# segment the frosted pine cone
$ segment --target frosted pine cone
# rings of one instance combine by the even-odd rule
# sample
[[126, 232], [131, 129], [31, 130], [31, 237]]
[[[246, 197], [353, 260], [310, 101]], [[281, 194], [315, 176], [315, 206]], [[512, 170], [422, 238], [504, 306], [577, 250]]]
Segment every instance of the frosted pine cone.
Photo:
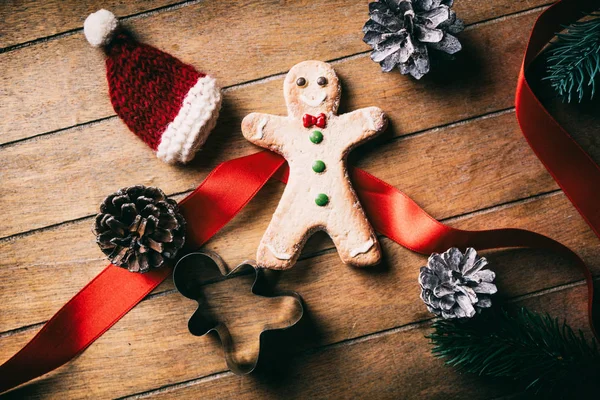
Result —
[[373, 47], [370, 59], [381, 64], [382, 71], [388, 72], [397, 66], [402, 74], [411, 74], [414, 78], [419, 79], [429, 72], [430, 66], [428, 47], [448, 53], [453, 54], [461, 50], [462, 46], [456, 37], [452, 35], [465, 29], [463, 23], [451, 9], [454, 0], [379, 0], [369, 4], [370, 19], [366, 22], [363, 28], [364, 36], [363, 41]]
[[153, 268], [158, 268], [164, 265], [167, 260], [173, 259], [184, 244], [185, 234], [185, 222], [182, 216], [178, 211], [177, 203], [166, 196], [159, 188], [147, 187], [139, 185], [122, 189], [106, 198], [100, 207], [100, 213], [96, 216], [94, 230], [97, 237], [97, 243], [113, 264], [126, 268], [132, 272], [146, 272]]
[[491, 307], [491, 295], [497, 292], [496, 286], [492, 283], [495, 278], [495, 273], [488, 269], [483, 269], [488, 263], [484, 257], [479, 257], [473, 248], [467, 248], [464, 255], [456, 248], [452, 248], [441, 254], [434, 253], [429, 258], [426, 266], [422, 267], [419, 276], [419, 283], [421, 287], [421, 297], [430, 312], [447, 319], [473, 317], [478, 310]]

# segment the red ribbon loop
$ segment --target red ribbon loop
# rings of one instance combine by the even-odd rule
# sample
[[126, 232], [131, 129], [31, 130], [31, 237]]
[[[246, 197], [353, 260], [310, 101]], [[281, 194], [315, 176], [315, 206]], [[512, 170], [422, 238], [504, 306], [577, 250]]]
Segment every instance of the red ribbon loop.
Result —
[[[84, 350], [165, 279], [171, 272], [170, 267], [144, 274], [135, 274], [110, 265], [65, 305], [56, 314], [28, 344], [9, 360], [0, 366], [0, 392], [8, 390], [63, 365]], [[351, 172], [354, 185], [374, 228], [399, 244], [419, 253], [441, 252], [452, 246], [486, 249], [506, 247], [527, 247], [550, 248], [572, 257], [583, 272], [588, 284], [590, 303], [590, 317], [593, 291], [591, 274], [577, 255], [556, 241], [535, 233], [516, 229], [505, 229], [485, 231], [466, 231], [454, 229], [439, 222], [430, 216], [405, 194], [388, 184], [355, 167]], [[228, 161], [218, 166], [197, 189], [181, 202], [181, 208], [188, 222], [188, 244], [192, 247], [200, 246], [235, 216], [272, 176], [285, 183], [288, 176], [288, 169], [282, 157], [269, 152], [261, 152], [252, 155]]]
[[[157, 286], [172, 272], [168, 267], [142, 275], [130, 273], [117, 267], [110, 265], [63, 306], [29, 343], [0, 367], [0, 392], [6, 391], [63, 365], [90, 345]], [[536, 233], [518, 229], [505, 229], [481, 231], [469, 231], [454, 229], [435, 220], [402, 192], [356, 167], [351, 172], [354, 185], [362, 203], [375, 229], [401, 245], [422, 254], [441, 252], [452, 246], [464, 248], [470, 246], [479, 250], [509, 247], [530, 247], [551, 249], [572, 258], [584, 274], [588, 290], [588, 312], [592, 329], [597, 332], [594, 319], [592, 275], [583, 262], [574, 252], [556, 241]], [[536, 23], [525, 58], [517, 92], [517, 115], [525, 135], [534, 150], [599, 237], [600, 219], [600, 170], [546, 111], [529, 88], [523, 71], [561, 25], [576, 19], [591, 6], [599, 4], [597, 0], [563, 0], [543, 13]], [[281, 157], [269, 152], [263, 152], [225, 162], [217, 167], [198, 188], [179, 204], [187, 221], [188, 247], [198, 247], [207, 241], [239, 212], [271, 177], [287, 182], [288, 169]], [[304, 125], [325, 127], [325, 115], [313, 116], [307, 114], [303, 118]]]
[[548, 112], [533, 92], [527, 80], [525, 71], [538, 54], [562, 27], [572, 23], [600, 7], [600, 0], [561, 0], [540, 15], [534, 26], [527, 48], [518, 80], [515, 102], [517, 118], [524, 136], [534, 152], [597, 236], [600, 238], [600, 168]]

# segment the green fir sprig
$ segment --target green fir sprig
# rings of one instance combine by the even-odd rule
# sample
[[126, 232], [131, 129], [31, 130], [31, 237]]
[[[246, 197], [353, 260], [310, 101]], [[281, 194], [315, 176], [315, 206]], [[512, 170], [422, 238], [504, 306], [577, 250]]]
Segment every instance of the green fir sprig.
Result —
[[434, 346], [432, 351], [435, 356], [444, 359], [446, 364], [454, 367], [463, 372], [518, 381], [522, 388], [532, 394], [555, 398], [578, 398], [573, 396], [586, 396], [594, 392], [600, 398], [600, 356], [595, 339], [590, 346], [581, 332], [576, 333], [565, 323], [561, 323], [547, 315], [540, 315], [523, 308], [513, 315], [501, 309], [492, 309], [466, 321], [460, 320], [439, 320], [433, 323], [434, 332], [428, 336]]
[[580, 103], [588, 94], [591, 100], [595, 93], [597, 81], [600, 76], [600, 12], [590, 14], [590, 19], [573, 23], [568, 27], [566, 32], [557, 34], [557, 38], [549, 47], [547, 54], [547, 76], [542, 79], [550, 81], [551, 85], [562, 99], [567, 102], [571, 102], [572, 98], [576, 97]]

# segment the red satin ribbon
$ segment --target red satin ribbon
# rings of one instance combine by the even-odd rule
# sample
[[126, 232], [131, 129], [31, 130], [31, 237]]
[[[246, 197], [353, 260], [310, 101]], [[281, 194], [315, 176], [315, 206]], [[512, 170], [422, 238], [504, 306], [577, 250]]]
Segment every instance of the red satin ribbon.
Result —
[[[0, 391], [8, 390], [29, 380], [47, 373], [65, 363], [84, 350], [165, 279], [172, 272], [169, 268], [153, 271], [147, 274], [135, 274], [111, 265], [101, 273], [59, 311], [25, 347], [0, 367]], [[470, 246], [480, 249], [508, 247], [533, 247], [554, 249], [573, 258], [584, 274], [589, 287], [589, 299], [593, 296], [591, 274], [577, 255], [556, 241], [535, 233], [517, 229], [505, 229], [485, 231], [467, 231], [455, 229], [445, 225], [432, 218], [404, 193], [362, 170], [354, 168], [351, 173], [353, 181], [362, 203], [375, 229], [400, 244], [414, 251], [424, 254], [443, 251], [452, 246], [466, 247]], [[216, 168], [195, 191], [181, 202], [181, 208], [188, 222], [188, 239], [192, 246], [199, 246], [211, 237], [237, 214], [271, 177], [286, 183], [288, 168], [281, 157], [269, 152], [262, 152], [226, 162]]]
[[600, 0], [563, 0], [556, 3], [540, 15], [534, 26], [519, 75], [515, 101], [517, 118], [524, 136], [533, 150], [549, 172], [597, 236], [600, 238], [600, 168], [558, 123], [548, 112], [533, 92], [528, 82], [525, 71], [538, 54], [562, 27], [578, 20], [585, 14], [600, 8]]
[[[85, 349], [163, 281], [172, 271], [167, 268], [141, 275], [130, 273], [111, 264], [67, 303], [55, 315], [26, 346], [0, 367], [0, 392], [6, 391], [63, 365]], [[419, 253], [426, 254], [443, 251], [452, 246], [465, 247], [470, 246], [480, 249], [511, 247], [531, 247], [552, 249], [573, 259], [584, 274], [588, 287], [590, 323], [594, 332], [599, 331], [594, 325], [593, 312], [593, 286], [591, 274], [579, 257], [565, 246], [545, 236], [524, 230], [508, 229], [481, 231], [469, 231], [454, 229], [439, 222], [430, 216], [405, 194], [384, 182], [359, 169], [352, 169], [352, 178], [359, 197], [375, 229], [401, 245]], [[202, 183], [198, 188], [180, 203], [182, 211], [188, 223], [188, 246], [197, 247], [207, 241], [239, 212], [272, 176], [286, 183], [288, 169], [281, 157], [269, 152], [263, 152], [228, 161], [218, 166]], [[541, 41], [532, 36], [532, 43]], [[523, 101], [519, 107], [529, 107]]]
[[[0, 393], [47, 373], [67, 362], [83, 351], [171, 274], [171, 268], [155, 270], [145, 274], [131, 273], [119, 267], [109, 265], [55, 314], [34, 337], [29, 343], [10, 359], [0, 366]], [[199, 247], [233, 218], [284, 163], [283, 159], [272, 153], [263, 152], [225, 162], [214, 169], [194, 192], [180, 202], [182, 213], [187, 221], [187, 247]]]

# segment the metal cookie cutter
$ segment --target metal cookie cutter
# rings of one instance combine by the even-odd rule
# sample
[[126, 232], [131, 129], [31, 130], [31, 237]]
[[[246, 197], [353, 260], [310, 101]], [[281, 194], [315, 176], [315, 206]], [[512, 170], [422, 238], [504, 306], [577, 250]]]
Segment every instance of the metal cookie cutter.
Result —
[[[259, 359], [261, 334], [266, 331], [286, 329], [296, 324], [303, 315], [302, 298], [296, 292], [285, 292], [273, 297], [258, 294], [263, 275], [262, 270], [257, 268], [253, 261], [244, 261], [229, 273], [224, 262], [217, 254], [210, 252], [195, 252], [182, 257], [175, 266], [173, 276], [175, 286], [182, 295], [198, 302], [198, 308], [188, 322], [189, 331], [196, 336], [202, 336], [216, 330], [221, 340], [227, 365], [230, 370], [237, 374], [248, 374], [254, 370]], [[240, 286], [250, 286], [250, 290], [240, 290]], [[236, 279], [224, 279], [234, 275]]]

